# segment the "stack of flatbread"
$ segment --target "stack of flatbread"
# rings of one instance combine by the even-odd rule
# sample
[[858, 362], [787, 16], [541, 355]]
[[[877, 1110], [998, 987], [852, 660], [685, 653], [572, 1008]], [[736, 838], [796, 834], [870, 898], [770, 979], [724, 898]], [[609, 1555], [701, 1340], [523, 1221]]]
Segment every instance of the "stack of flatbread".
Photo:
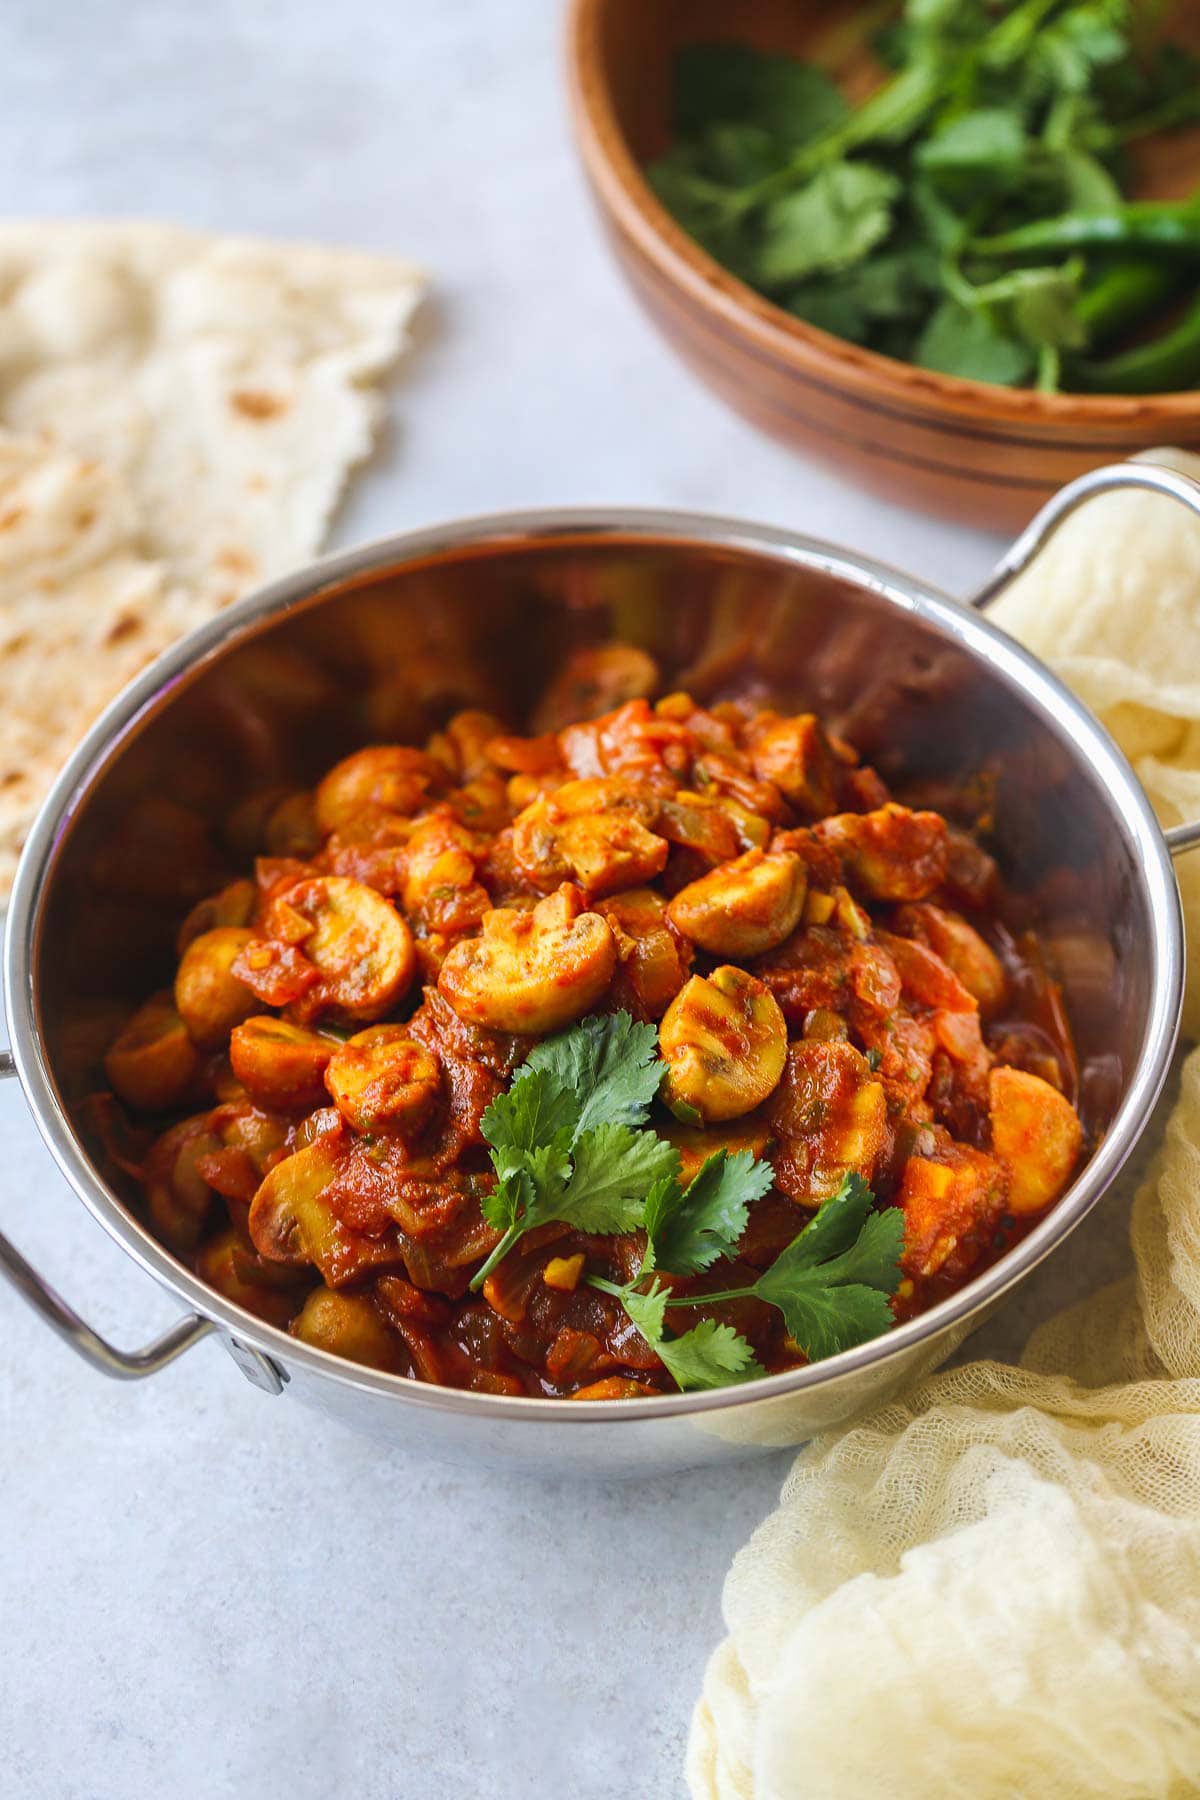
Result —
[[389, 259], [343, 251], [204, 235], [155, 224], [0, 223], [0, 905], [7, 895], [21, 845], [50, 780], [88, 724], [133, 675], [178, 636], [257, 585], [305, 561], [320, 547], [349, 470], [370, 451], [381, 403], [373, 386], [399, 353], [424, 283], [417, 271]]

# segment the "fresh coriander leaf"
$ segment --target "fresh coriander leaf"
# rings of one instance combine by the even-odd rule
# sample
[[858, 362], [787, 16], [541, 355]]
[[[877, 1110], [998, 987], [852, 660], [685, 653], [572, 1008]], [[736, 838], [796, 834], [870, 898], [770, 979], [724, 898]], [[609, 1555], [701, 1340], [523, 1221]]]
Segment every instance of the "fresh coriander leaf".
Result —
[[1120, 27], [1128, 13], [1125, 1], [1115, 6], [1108, 0], [1100, 0], [1100, 4], [1072, 6], [1057, 20], [1040, 26], [1031, 43], [1022, 85], [1028, 94], [1039, 96], [1049, 93], [1083, 93], [1089, 88], [1096, 72], [1128, 57], [1130, 49], [1128, 38]]
[[871, 322], [854, 295], [839, 288], [833, 281], [813, 281], [796, 290], [787, 300], [787, 310], [810, 325], [851, 342], [866, 344], [871, 334]]
[[540, 1146], [529, 1153], [526, 1162], [527, 1175], [532, 1187], [532, 1195], [526, 1200], [522, 1220], [525, 1229], [562, 1218], [565, 1193], [572, 1175], [572, 1166], [567, 1156], [565, 1142], [561, 1140], [551, 1144]]
[[677, 55], [674, 71], [674, 124], [681, 136], [702, 130], [715, 122], [754, 123], [792, 149], [837, 125], [848, 115], [848, 105], [834, 83], [818, 69], [787, 56], [757, 51], [741, 43], [701, 43], [685, 47]]
[[635, 1131], [625, 1124], [608, 1122], [580, 1135], [573, 1150], [574, 1171], [559, 1202], [559, 1210], [546, 1216], [557, 1217], [581, 1230], [602, 1233], [616, 1233], [632, 1231], [642, 1224], [647, 1193], [663, 1180], [677, 1180], [680, 1156], [675, 1146], [650, 1131]]
[[778, 170], [787, 160], [787, 146], [759, 124], [727, 122], [714, 124], [705, 131], [701, 140], [701, 157], [704, 168], [717, 181], [736, 187], [753, 184]]
[[1088, 332], [1075, 311], [1079, 295], [1079, 269], [1072, 273], [1067, 271], [1038, 271], [1038, 273], [1057, 274], [1060, 278], [1029, 284], [1015, 296], [1012, 307], [1013, 324], [1024, 340], [1036, 349], [1071, 350], [1085, 348]]
[[519, 1218], [528, 1205], [532, 1189], [528, 1173], [518, 1168], [501, 1178], [492, 1192], [483, 1196], [480, 1201], [480, 1210], [487, 1223], [500, 1232], [505, 1233], [515, 1228]]
[[862, 1342], [887, 1330], [893, 1321], [888, 1300], [897, 1285], [904, 1234], [904, 1215], [898, 1207], [874, 1213], [871, 1192], [859, 1175], [848, 1174], [839, 1189], [758, 1279], [748, 1287], [663, 1299], [664, 1307], [700, 1306], [753, 1297], [780, 1310], [789, 1332], [810, 1360], [817, 1360]]
[[898, 319], [924, 315], [929, 297], [940, 290], [941, 276], [940, 259], [933, 247], [917, 242], [912, 242], [875, 256], [842, 276], [871, 318]]
[[1017, 385], [1028, 379], [1035, 365], [1035, 356], [1027, 344], [997, 329], [984, 312], [963, 306], [958, 300], [948, 298], [938, 307], [916, 343], [913, 359], [917, 365], [947, 375], [1002, 385]]
[[790, 1258], [794, 1269], [808, 1268], [842, 1254], [852, 1246], [871, 1214], [873, 1199], [870, 1187], [860, 1175], [852, 1171], [845, 1174], [837, 1191], [821, 1205], [780, 1256]]
[[708, 1157], [686, 1190], [667, 1193], [659, 1186], [647, 1197], [644, 1225], [654, 1249], [657, 1266], [679, 1275], [692, 1275], [708, 1268], [721, 1257], [732, 1253], [748, 1222], [748, 1207], [770, 1189], [775, 1175], [771, 1164], [744, 1150], [733, 1154], [721, 1150]]
[[852, 1176], [754, 1284], [752, 1294], [781, 1311], [789, 1332], [810, 1360], [817, 1360], [866, 1341], [888, 1329], [893, 1321], [888, 1299], [898, 1283], [904, 1228], [904, 1215], [897, 1207], [863, 1218], [863, 1203], [870, 1207], [871, 1195], [858, 1178]]
[[915, 323], [927, 313], [929, 296], [938, 291], [940, 282], [939, 259], [930, 247], [915, 244], [909, 247], [877, 254], [850, 269], [810, 281], [787, 298], [788, 310], [817, 327], [854, 341], [866, 341], [877, 322], [908, 321]]
[[[753, 1296], [774, 1306], [782, 1313], [789, 1332], [812, 1361], [851, 1347], [887, 1330], [893, 1321], [887, 1298], [899, 1282], [899, 1258], [903, 1247], [904, 1215], [898, 1207], [872, 1214], [862, 1222], [862, 1186], [848, 1193], [846, 1184], [752, 1286]], [[846, 1245], [832, 1256], [825, 1254], [835, 1243]], [[847, 1231], [856, 1233], [852, 1242], [845, 1244]]]
[[905, 19], [910, 26], [926, 31], [940, 31], [953, 24], [956, 16], [961, 8], [961, 0], [907, 0]]
[[658, 1263], [656, 1241], [682, 1204], [683, 1194], [676, 1172], [661, 1177], [651, 1185], [646, 1195], [642, 1223], [647, 1235], [647, 1247], [650, 1259], [644, 1266], [646, 1273]]
[[645, 1294], [632, 1289], [622, 1290], [621, 1298], [625, 1311], [641, 1335], [652, 1346], [681, 1389], [708, 1389], [741, 1381], [762, 1373], [748, 1342], [728, 1326], [709, 1319], [677, 1337], [667, 1337], [664, 1330], [665, 1308], [669, 1294], [656, 1279]]
[[[647, 1236], [645, 1243], [640, 1266], [636, 1274], [630, 1282], [626, 1284], [629, 1288], [636, 1287], [646, 1277], [650, 1276], [654, 1271], [657, 1265], [657, 1257], [653, 1240]], [[672, 1181], [670, 1185], [677, 1185]], [[647, 1206], [650, 1204], [647, 1197]], [[664, 1184], [660, 1183], [655, 1187]]]
[[1077, 315], [1077, 306], [1084, 264], [1079, 258], [1062, 265], [1011, 269], [991, 280], [976, 285], [965, 280], [952, 266], [946, 269], [945, 278], [957, 301], [986, 318], [995, 329], [998, 318], [1006, 319], [1012, 336], [1022, 338], [1035, 352], [1045, 348], [1081, 348], [1086, 341], [1086, 328]]
[[662, 1075], [655, 1030], [620, 1013], [606, 1017], [595, 1016], [538, 1046], [514, 1074], [509, 1090], [496, 1098], [483, 1114], [482, 1129], [498, 1179], [496, 1189], [480, 1203], [485, 1220], [501, 1233], [500, 1241], [471, 1279], [475, 1291], [527, 1230], [557, 1219], [585, 1230], [622, 1233], [640, 1225], [645, 1193], [656, 1178], [678, 1174], [678, 1151], [652, 1132], [631, 1129], [644, 1120]]
[[859, 261], [887, 236], [892, 226], [893, 206], [901, 191], [899, 180], [888, 171], [868, 163], [839, 162], [818, 172], [804, 187], [773, 202], [765, 211], [756, 269], [758, 279], [769, 288], [783, 287], [818, 272], [837, 270]]
[[647, 177], [654, 192], [671, 213], [690, 231], [708, 233], [721, 230], [727, 225], [738, 204], [737, 190], [716, 179], [707, 170], [703, 153], [697, 145], [680, 143], [647, 167]]
[[789, 1333], [810, 1361], [815, 1362], [880, 1336], [892, 1326], [893, 1318], [888, 1299], [883, 1293], [864, 1285], [840, 1285], [830, 1288], [810, 1279], [773, 1301], [782, 1313]]
[[526, 1153], [520, 1165], [500, 1169], [497, 1151], [492, 1153], [500, 1178], [495, 1189], [480, 1200], [481, 1212], [486, 1221], [502, 1234], [501, 1240], [472, 1279], [472, 1290], [479, 1288], [490, 1273], [526, 1232], [563, 1216], [565, 1187], [571, 1170], [562, 1142], [540, 1147]]
[[655, 1346], [659, 1356], [681, 1390], [707, 1390], [752, 1379], [764, 1372], [756, 1360], [750, 1343], [726, 1324], [708, 1318], [676, 1338], [660, 1337]]
[[682, 154], [674, 151], [645, 170], [653, 191], [678, 223], [708, 254], [742, 279], [753, 280], [753, 247], [740, 211], [739, 189], [724, 187], [684, 166]]
[[1119, 206], [1124, 202], [1120, 188], [1104, 164], [1094, 155], [1084, 149], [1068, 148], [1060, 153], [1059, 165], [1062, 188], [1061, 209], [1102, 212]]
[[[651, 174], [675, 216], [711, 255], [801, 319], [871, 349], [954, 375], [997, 384], [1049, 383], [1078, 336], [1068, 295], [1053, 286], [1000, 298], [964, 296], [949, 272], [923, 291], [889, 270], [872, 292], [844, 278], [855, 271], [867, 275], [913, 241], [927, 252], [957, 259], [970, 239], [1069, 211], [1110, 209], [1134, 172], [1123, 147], [1147, 133], [1167, 130], [1200, 119], [1200, 58], [1163, 39], [1167, 0], [910, 0], [878, 31], [873, 8], [824, 34], [823, 67], [848, 65], [847, 43], [868, 40], [894, 75], [849, 109], [824, 78], [794, 62], [732, 45], [705, 45], [679, 59], [677, 142]], [[842, 196], [839, 188], [863, 182], [872, 157], [874, 179], [898, 179], [902, 195]]]
[[908, 207], [914, 222], [932, 247], [936, 250], [952, 254], [960, 248], [971, 232], [971, 223], [958, 212], [930, 180], [915, 174], [908, 188]]
[[678, 1150], [651, 1130], [640, 1130], [662, 1077], [656, 1030], [622, 1013], [591, 1017], [537, 1047], [514, 1074], [509, 1090], [495, 1099], [483, 1115], [482, 1127], [498, 1178], [497, 1188], [480, 1203], [485, 1219], [503, 1235], [471, 1281], [476, 1290], [524, 1233], [548, 1221], [560, 1221], [585, 1231], [615, 1233], [635, 1230], [641, 1223], [646, 1193], [660, 1180], [675, 1184], [679, 1169]]
[[502, 1176], [508, 1167], [520, 1167], [525, 1155], [537, 1147], [572, 1133], [578, 1114], [578, 1097], [565, 1086], [554, 1071], [542, 1068], [513, 1083], [509, 1089], [496, 1097], [483, 1113], [480, 1130], [493, 1151], [493, 1162]]
[[551, 1078], [570, 1100], [575, 1137], [604, 1123], [643, 1126], [662, 1079], [663, 1066], [657, 1055], [657, 1032], [653, 1025], [635, 1022], [628, 1013], [622, 1011], [609, 1015], [593, 1015], [537, 1045], [513, 1075], [513, 1093], [534, 1075]]
[[646, 1341], [657, 1350], [664, 1331], [665, 1309], [669, 1293], [656, 1278], [647, 1292], [639, 1292], [632, 1288], [621, 1291], [621, 1302], [627, 1314]]
[[917, 147], [914, 159], [916, 166], [946, 192], [966, 197], [1013, 192], [1023, 177], [1029, 145], [1021, 119], [1010, 111], [1002, 108], [982, 108], [957, 116]]
[[870, 1214], [853, 1244], [836, 1257], [817, 1265], [822, 1281], [869, 1286], [889, 1296], [895, 1292], [900, 1279], [900, 1258], [903, 1250], [905, 1222], [903, 1209], [893, 1206]]

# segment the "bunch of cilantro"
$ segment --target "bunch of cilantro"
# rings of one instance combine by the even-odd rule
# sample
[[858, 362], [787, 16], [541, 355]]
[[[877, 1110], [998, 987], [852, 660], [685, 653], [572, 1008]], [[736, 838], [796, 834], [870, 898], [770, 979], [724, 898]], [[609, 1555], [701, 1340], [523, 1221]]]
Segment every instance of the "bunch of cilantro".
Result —
[[621, 1013], [591, 1017], [537, 1046], [482, 1118], [497, 1182], [483, 1204], [484, 1216], [502, 1237], [470, 1284], [477, 1290], [524, 1234], [553, 1221], [590, 1234], [646, 1234], [639, 1272], [624, 1285], [590, 1273], [588, 1284], [615, 1297], [681, 1389], [713, 1388], [763, 1374], [745, 1337], [710, 1316], [681, 1331], [668, 1329], [668, 1311], [694, 1313], [730, 1300], [753, 1298], [779, 1309], [791, 1338], [812, 1361], [878, 1336], [893, 1324], [889, 1298], [898, 1284], [904, 1222], [899, 1209], [873, 1210], [871, 1191], [858, 1176], [849, 1176], [763, 1274], [746, 1286], [676, 1296], [657, 1271], [688, 1278], [735, 1254], [752, 1206], [772, 1186], [772, 1167], [746, 1151], [710, 1154], [689, 1184], [682, 1183], [679, 1151], [648, 1123], [663, 1073], [655, 1028]]
[[1114, 255], [1032, 255], [1022, 264], [977, 255], [972, 242], [1042, 219], [1120, 211], [1127, 174], [1126, 146], [1141, 135], [1200, 119], [1200, 60], [1176, 45], [1156, 41], [1167, 6], [1158, 0], [907, 0], [899, 20], [878, 27], [901, 7], [863, 4], [857, 28], [893, 73], [875, 93], [853, 109], [819, 64], [841, 64], [853, 46], [844, 27], [806, 63], [733, 44], [702, 44], [683, 49], [676, 62], [673, 147], [647, 170], [658, 196], [687, 231], [733, 272], [805, 321], [853, 342], [939, 372], [1006, 385], [1072, 386], [1072, 361], [1141, 322], [1132, 312], [1168, 308], [1189, 280], [1186, 266], [1175, 285], [1114, 264]]

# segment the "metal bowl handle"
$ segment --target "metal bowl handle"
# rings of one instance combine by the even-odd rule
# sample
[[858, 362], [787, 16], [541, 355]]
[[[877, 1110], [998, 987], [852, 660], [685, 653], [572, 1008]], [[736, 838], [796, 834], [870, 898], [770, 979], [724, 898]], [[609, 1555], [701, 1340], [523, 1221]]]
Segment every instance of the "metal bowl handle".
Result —
[[[1094, 469], [1061, 488], [1039, 511], [996, 566], [981, 588], [963, 602], [974, 609], [983, 610], [1002, 594], [1014, 578], [1026, 570], [1062, 524], [1082, 504], [1100, 493], [1133, 489], [1149, 490], [1176, 500], [1200, 517], [1200, 482], [1177, 470], [1153, 464], [1127, 462]], [[1200, 844], [1200, 819], [1164, 829], [1164, 839], [1173, 858]]]
[[[0, 1233], [0, 1268], [17, 1290], [63, 1340], [91, 1365], [117, 1380], [138, 1379], [156, 1373], [215, 1329], [211, 1322], [197, 1314], [187, 1314], [161, 1336], [139, 1350], [124, 1351], [111, 1344], [92, 1329], [33, 1268], [9, 1240]], [[0, 1052], [0, 1079], [11, 1077], [17, 1072], [10, 1052]]]

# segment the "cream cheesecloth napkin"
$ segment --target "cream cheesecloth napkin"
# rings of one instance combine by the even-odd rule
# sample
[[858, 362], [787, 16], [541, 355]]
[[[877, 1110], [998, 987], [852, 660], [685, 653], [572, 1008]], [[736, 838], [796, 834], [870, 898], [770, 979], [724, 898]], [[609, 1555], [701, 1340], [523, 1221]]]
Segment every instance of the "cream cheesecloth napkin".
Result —
[[[1041, 1327], [1016, 1367], [978, 1361], [926, 1379], [904, 1401], [805, 1448], [786, 1482], [780, 1505], [734, 1562], [723, 1597], [729, 1636], [711, 1658], [692, 1728], [687, 1768], [692, 1796], [731, 1800], [996, 1800], [1049, 1795], [1055, 1800], [1155, 1800], [1200, 1794], [1200, 1049], [1184, 1062], [1181, 1091], [1153, 1168], [1133, 1201], [1131, 1273]], [[1200, 815], [1200, 522], [1163, 497], [1130, 493], [1097, 498], [1071, 520], [991, 615], [1061, 672], [1121, 741], [1165, 824]], [[1200, 869], [1181, 863], [1192, 968], [1185, 1030], [1200, 1025]], [[1173, 451], [1157, 459], [1200, 475], [1200, 460]]]

